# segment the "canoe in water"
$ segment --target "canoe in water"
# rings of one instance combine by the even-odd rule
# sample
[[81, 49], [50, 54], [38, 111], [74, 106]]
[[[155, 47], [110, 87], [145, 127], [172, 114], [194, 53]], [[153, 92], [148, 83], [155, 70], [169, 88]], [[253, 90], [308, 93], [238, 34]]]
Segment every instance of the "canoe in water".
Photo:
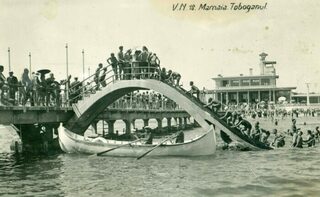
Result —
[[[67, 153], [94, 154], [95, 154], [120, 146], [122, 147], [113, 150], [102, 155], [112, 156], [138, 157], [158, 145], [156, 144], [145, 144], [139, 141], [132, 143], [129, 146], [130, 141], [125, 141], [107, 140], [103, 138], [101, 140], [97, 139], [93, 139], [93, 140], [69, 131], [65, 128], [59, 128], [59, 143], [62, 150]], [[169, 140], [158, 147], [148, 154], [148, 156], [197, 156], [210, 155], [214, 154], [216, 148], [216, 144], [215, 133], [212, 127], [208, 132], [194, 139], [187, 141], [183, 143], [171, 143]]]

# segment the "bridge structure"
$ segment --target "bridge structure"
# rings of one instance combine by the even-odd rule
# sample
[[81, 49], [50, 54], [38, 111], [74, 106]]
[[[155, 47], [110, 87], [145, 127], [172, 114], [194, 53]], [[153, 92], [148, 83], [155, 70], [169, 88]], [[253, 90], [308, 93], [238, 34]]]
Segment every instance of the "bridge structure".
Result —
[[[0, 124], [5, 125], [38, 124], [63, 123], [68, 122], [74, 115], [73, 107], [56, 107], [34, 106], [0, 106]], [[108, 122], [114, 122], [117, 120], [122, 120], [129, 123], [133, 124], [138, 119], [143, 120], [145, 126], [149, 126], [149, 120], [153, 119], [157, 120], [159, 129], [161, 129], [163, 119], [167, 119], [167, 125], [170, 126], [171, 124], [171, 120], [173, 119], [180, 125], [187, 124], [187, 120], [191, 117], [185, 110], [179, 109], [153, 109], [131, 108], [107, 108], [95, 118], [93, 122], [97, 122], [101, 120]], [[127, 130], [131, 130], [131, 126], [130, 128]]]
[[[0, 124], [5, 125], [12, 126], [16, 131], [20, 137], [22, 142], [24, 151], [37, 153], [40, 152], [47, 152], [51, 149], [55, 149], [58, 148], [54, 134], [57, 134], [57, 131], [61, 124], [66, 124], [75, 114], [72, 107], [58, 107], [36, 106], [0, 106]], [[157, 122], [157, 128], [162, 131], [162, 125], [163, 119], [167, 119], [167, 126], [169, 130], [171, 126], [175, 126], [183, 128], [190, 124], [190, 115], [185, 110], [179, 109], [165, 109], [161, 108], [157, 109], [131, 108], [114, 108], [110, 106], [95, 117], [91, 124], [91, 125], [97, 134], [97, 125], [99, 121], [107, 124], [107, 132], [114, 133], [114, 122], [121, 119], [125, 124], [125, 129], [126, 133], [130, 133], [134, 125], [136, 120], [143, 119], [144, 126], [148, 126], [150, 119], [155, 119]], [[175, 120], [175, 125], [171, 124], [171, 120]], [[104, 129], [102, 135], [104, 135], [106, 131]]]
[[[62, 121], [65, 128], [72, 132], [83, 135], [91, 124], [94, 127], [97, 121], [102, 120], [107, 122], [109, 129], [109, 134], [114, 132], [113, 126], [115, 119], [122, 119], [126, 124], [126, 134], [130, 134], [132, 124], [137, 118], [144, 119], [144, 125], [148, 125], [148, 119], [153, 118], [157, 120], [159, 129], [161, 127], [162, 119], [166, 118], [170, 126], [172, 117], [178, 118], [181, 123], [183, 118], [185, 123], [190, 116], [205, 130], [209, 130], [213, 124], [216, 133], [224, 134], [232, 141], [236, 141], [251, 149], [270, 149], [263, 144], [254, 141], [248, 136], [243, 135], [241, 131], [237, 128], [228, 124], [228, 122], [214, 111], [208, 108], [204, 107], [204, 103], [192, 95], [192, 92], [188, 92], [165, 76], [163, 78], [160, 70], [143, 67], [139, 67], [139, 62], [132, 62], [130, 71], [125, 71], [116, 75], [111, 65], [106, 66], [103, 73], [95, 73], [81, 82], [82, 86], [72, 91], [72, 95], [67, 96], [66, 103], [71, 104], [72, 108], [69, 107], [50, 110], [50, 108], [40, 108], [37, 110], [30, 110], [23, 108], [7, 109], [8, 114], [8, 118], [0, 118], [0, 123], [14, 123], [20, 133], [23, 142], [28, 145], [32, 144], [36, 144], [34, 138], [39, 138], [39, 130], [48, 135], [51, 140], [53, 131], [56, 131]], [[128, 94], [138, 90], [141, 91], [153, 90], [163, 95], [177, 103], [182, 110], [178, 111], [149, 110], [122, 110], [113, 111], [108, 109], [111, 105], [119, 99]], [[42, 121], [39, 127], [38, 121]], [[212, 143], [216, 144], [216, 139]], [[6, 113], [4, 108], [3, 115]], [[97, 76], [100, 77], [97, 81]]]
[[[240, 143], [245, 147], [253, 150], [262, 149], [271, 149], [264, 144], [255, 141], [242, 133], [240, 129], [229, 124], [225, 119], [221, 117], [214, 111], [208, 108], [197, 98], [193, 96], [193, 92], [189, 92], [185, 90], [164, 74], [160, 70], [143, 67], [139, 67], [139, 62], [133, 62], [128, 73], [128, 70], [115, 75], [113, 70], [110, 65], [105, 68], [110, 71], [104, 73], [104, 79], [102, 87], [100, 85], [94, 78], [96, 74], [89, 77], [82, 82], [82, 84], [88, 84], [91, 88], [87, 89], [85, 85], [83, 89], [87, 90], [71, 98], [69, 102], [76, 100], [78, 101], [73, 103], [72, 107], [75, 113], [75, 115], [65, 124], [65, 128], [77, 134], [83, 134], [89, 126], [104, 109], [123, 96], [131, 92], [139, 90], [144, 91], [149, 90], [153, 90], [162, 94], [175, 102], [184, 110], [205, 130], [209, 130], [211, 125], [213, 125], [217, 133], [222, 134], [222, 133], [232, 141], [236, 141]], [[93, 94], [88, 94], [88, 92], [92, 92], [92, 89], [96, 89]], [[216, 143], [216, 141], [211, 143]]]

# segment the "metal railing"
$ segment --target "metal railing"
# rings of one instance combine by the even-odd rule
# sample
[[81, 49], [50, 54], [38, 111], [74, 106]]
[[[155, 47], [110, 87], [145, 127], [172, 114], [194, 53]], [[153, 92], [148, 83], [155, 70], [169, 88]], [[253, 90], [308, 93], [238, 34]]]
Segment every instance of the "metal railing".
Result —
[[101, 89], [101, 87], [105, 87], [114, 82], [121, 80], [144, 79], [152, 79], [161, 80], [161, 73], [160, 66], [152, 66], [146, 62], [139, 62], [135, 61], [133, 62], [123, 63], [121, 68], [119, 65], [110, 65], [110, 64], [97, 70], [96, 72], [77, 84], [70, 87], [69, 96], [67, 103], [71, 104], [76, 102], [83, 97], [93, 94]]
[[61, 95], [61, 91], [65, 90], [60, 88], [60, 83], [58, 86], [55, 82], [51, 84], [55, 84], [49, 87], [45, 85], [41, 84], [36, 84], [29, 86], [18, 84], [14, 84], [6, 82], [2, 84], [0, 97], [2, 106], [3, 105], [25, 105], [29, 101], [31, 106], [41, 106], [39, 105], [47, 106], [52, 105], [52, 101], [57, 106], [61, 106], [62, 104]]

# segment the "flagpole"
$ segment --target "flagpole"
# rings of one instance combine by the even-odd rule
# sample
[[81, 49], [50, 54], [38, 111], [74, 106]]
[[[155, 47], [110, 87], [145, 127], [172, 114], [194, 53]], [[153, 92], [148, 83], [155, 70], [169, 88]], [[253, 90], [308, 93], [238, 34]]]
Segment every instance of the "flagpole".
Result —
[[84, 48], [82, 51], [82, 58], [83, 72], [83, 81], [85, 78], [85, 68], [84, 55]]
[[10, 54], [10, 46], [8, 49], [8, 61], [9, 69], [9, 73], [11, 71], [11, 67]]
[[84, 55], [84, 49], [82, 49], [82, 58], [83, 72], [83, 80], [82, 84], [83, 90], [83, 97], [85, 93], [85, 88], [86, 90], [85, 85], [86, 85], [84, 81], [85, 79], [85, 70]]
[[66, 81], [67, 79], [66, 84], [66, 99], [68, 102], [69, 98], [69, 81], [68, 77], [69, 77], [68, 58], [68, 45], [67, 42], [65, 47], [66, 49]]
[[307, 106], [311, 105], [310, 104], [310, 98], [309, 93], [310, 95], [309, 91], [309, 87], [310, 83], [306, 83], [307, 89]]
[[29, 52], [29, 75], [31, 78], [31, 52]]
[[66, 49], [66, 74], [67, 80], [69, 75], [68, 61], [68, 45], [67, 43], [65, 47]]

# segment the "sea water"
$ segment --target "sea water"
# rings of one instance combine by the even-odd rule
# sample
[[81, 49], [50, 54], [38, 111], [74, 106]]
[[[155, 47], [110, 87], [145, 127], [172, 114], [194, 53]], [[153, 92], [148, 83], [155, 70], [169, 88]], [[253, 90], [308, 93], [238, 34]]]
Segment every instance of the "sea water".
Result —
[[7, 127], [0, 127], [0, 196], [113, 196], [224, 196], [319, 196], [320, 190], [320, 143], [314, 148], [294, 149], [286, 148], [269, 151], [250, 151], [246, 152], [217, 150], [216, 154], [210, 156], [192, 157], [145, 157], [140, 160], [133, 158], [102, 157], [72, 154], [59, 154], [47, 156], [14, 156], [9, 147], [12, 140], [17, 137], [14, 131]]

